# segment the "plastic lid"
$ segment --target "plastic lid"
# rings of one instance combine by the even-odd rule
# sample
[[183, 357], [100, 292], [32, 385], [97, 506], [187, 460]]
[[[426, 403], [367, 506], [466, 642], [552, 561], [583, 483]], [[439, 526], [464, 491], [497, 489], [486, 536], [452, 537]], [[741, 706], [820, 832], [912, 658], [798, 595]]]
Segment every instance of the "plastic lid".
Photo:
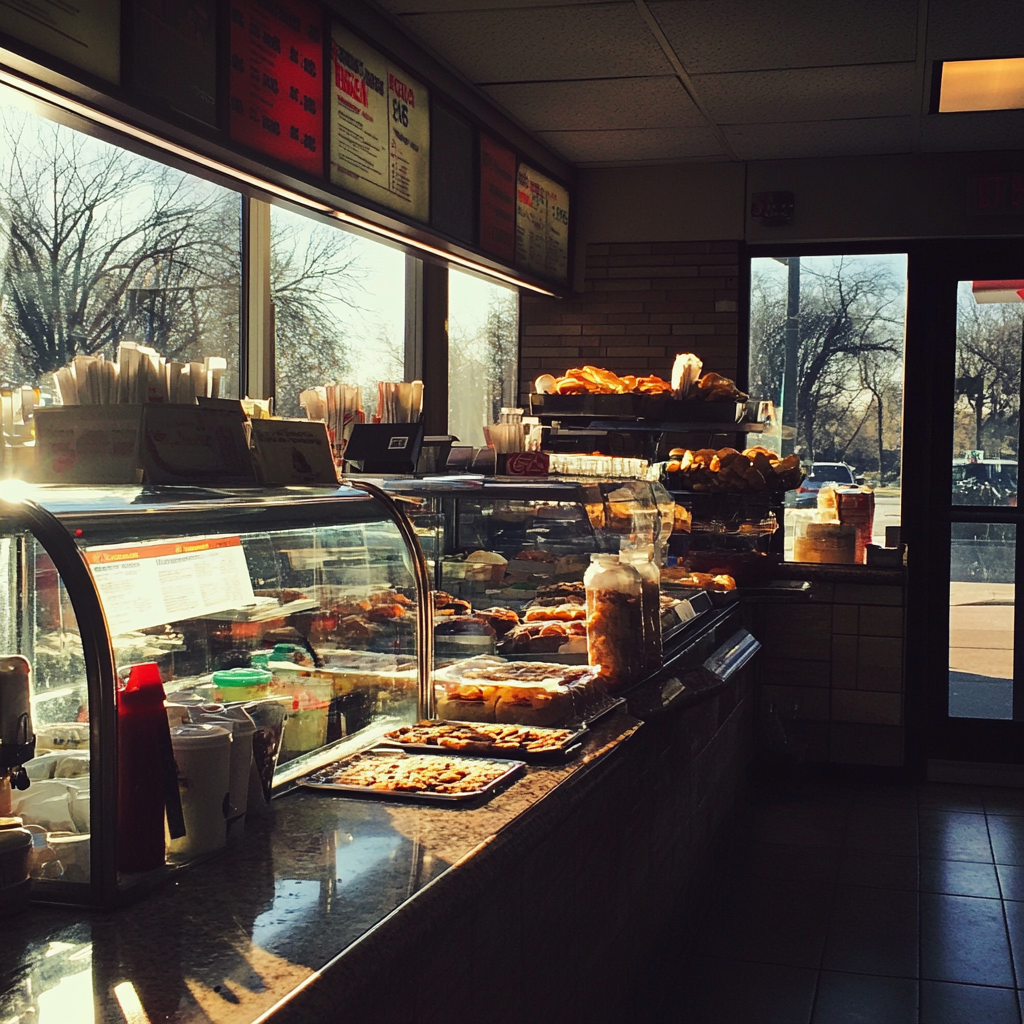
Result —
[[256, 668], [265, 669], [269, 662], [270, 656], [271, 656], [269, 652], [260, 652], [252, 655], [250, 659], [251, 667]]
[[601, 564], [616, 564], [619, 560], [619, 555], [612, 553], [600, 552], [590, 554], [591, 562]]
[[170, 730], [172, 746], [179, 748], [193, 748], [207, 746], [218, 746], [231, 742], [231, 731], [218, 725], [210, 724], [190, 724], [175, 727]]
[[212, 682], [219, 687], [249, 687], [265, 685], [269, 683], [272, 678], [272, 673], [263, 669], [253, 668], [237, 667], [216, 672], [212, 676]]
[[23, 818], [16, 816], [9, 816], [7, 817], [0, 817], [0, 831], [5, 830], [23, 828]]
[[289, 660], [291, 655], [296, 652], [300, 652], [305, 653], [304, 648], [299, 645], [288, 643], [277, 643], [274, 647], [270, 657], [275, 660], [283, 659]]

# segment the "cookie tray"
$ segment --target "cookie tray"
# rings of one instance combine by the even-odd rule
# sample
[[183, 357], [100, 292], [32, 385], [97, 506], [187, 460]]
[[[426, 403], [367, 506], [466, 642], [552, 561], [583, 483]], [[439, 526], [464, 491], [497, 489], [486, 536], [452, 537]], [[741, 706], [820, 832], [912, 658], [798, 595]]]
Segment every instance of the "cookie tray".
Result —
[[[377, 756], [393, 758], [398, 754], [407, 755], [411, 752], [390, 746], [370, 749], [338, 760], [298, 780], [298, 784], [308, 788], [385, 799], [435, 803], [459, 803], [475, 800], [492, 793], [501, 785], [520, 774], [526, 767], [526, 762], [489, 759], [504, 769], [502, 774], [478, 789], [463, 793], [451, 794], [425, 791], [389, 790], [346, 784], [339, 784], [328, 781], [317, 781], [318, 777], [328, 776], [333, 767], [364, 758]], [[441, 755], [435, 749], [429, 752], [432, 756], [456, 759], [464, 755], [454, 752]], [[475, 763], [479, 763], [481, 759], [475, 758]]]
[[[485, 758], [504, 761], [506, 757], [522, 760], [529, 763], [564, 763], [575, 757], [582, 746], [582, 741], [588, 731], [585, 723], [570, 734], [557, 749], [533, 752], [528, 750], [504, 751], [486, 751], [452, 750], [432, 744], [407, 744], [397, 740], [385, 738], [380, 743], [381, 747], [406, 751], [439, 755], [443, 753], [451, 756]], [[452, 724], [473, 726], [480, 723], [469, 723], [453, 722]]]

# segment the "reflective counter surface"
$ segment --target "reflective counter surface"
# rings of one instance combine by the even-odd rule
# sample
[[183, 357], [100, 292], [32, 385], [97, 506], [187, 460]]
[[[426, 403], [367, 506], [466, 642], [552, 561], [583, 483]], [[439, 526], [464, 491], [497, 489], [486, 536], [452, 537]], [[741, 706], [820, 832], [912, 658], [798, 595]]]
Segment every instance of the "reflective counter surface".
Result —
[[595, 725], [580, 757], [566, 766], [528, 768], [524, 776], [482, 806], [427, 806], [297, 791], [275, 800], [268, 815], [247, 823], [245, 838], [215, 859], [193, 868], [134, 905], [108, 914], [38, 906], [0, 922], [0, 1020], [5, 1024], [151, 1024], [162, 1022], [249, 1024], [266, 1015], [358, 939], [437, 878], [543, 813], [558, 813], [559, 792], [570, 798], [576, 782], [639, 728], [640, 722], [620, 712]]

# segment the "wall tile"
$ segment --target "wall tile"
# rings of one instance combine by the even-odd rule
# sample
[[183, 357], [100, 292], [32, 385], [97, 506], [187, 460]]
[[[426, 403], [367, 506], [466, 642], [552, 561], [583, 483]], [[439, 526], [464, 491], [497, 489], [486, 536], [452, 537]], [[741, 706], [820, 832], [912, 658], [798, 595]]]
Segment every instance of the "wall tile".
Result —
[[833, 634], [856, 634], [858, 630], [858, 605], [835, 604], [833, 608]]
[[767, 685], [761, 688], [761, 707], [765, 712], [773, 702], [778, 707], [780, 715], [785, 719], [824, 721], [829, 719], [830, 710], [829, 689], [819, 687]]
[[861, 635], [865, 635], [881, 637], [902, 637], [904, 611], [902, 607], [897, 607], [881, 605], [861, 605], [859, 611], [859, 631]]
[[839, 722], [832, 722], [830, 734], [830, 759], [833, 763], [890, 766], [900, 766], [903, 762], [903, 733], [901, 727]]
[[899, 638], [861, 636], [858, 641], [858, 688], [865, 689], [891, 691], [903, 691], [903, 641]]
[[902, 586], [836, 583], [835, 588], [835, 601], [846, 603], [884, 605], [902, 606], [904, 601], [904, 591]]
[[[831, 680], [831, 664], [826, 661], [797, 661], [787, 658], [770, 657], [762, 655], [760, 679], [763, 685], [797, 685], [808, 687], [828, 688]], [[761, 633], [755, 630], [754, 635], [760, 639]]]
[[834, 635], [832, 639], [831, 685], [837, 687], [853, 689], [857, 686], [858, 668], [858, 640], [857, 636]]
[[831, 716], [833, 721], [859, 722], [884, 725], [900, 725], [902, 718], [901, 712], [902, 696], [898, 693], [837, 689], [831, 691]]

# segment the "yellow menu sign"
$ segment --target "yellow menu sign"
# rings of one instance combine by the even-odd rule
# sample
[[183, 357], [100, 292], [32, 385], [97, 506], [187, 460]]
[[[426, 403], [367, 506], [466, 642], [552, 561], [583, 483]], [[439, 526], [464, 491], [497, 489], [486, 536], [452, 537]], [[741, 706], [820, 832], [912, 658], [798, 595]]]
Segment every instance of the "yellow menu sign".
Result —
[[330, 177], [333, 183], [420, 221], [427, 221], [429, 214], [430, 121], [428, 89], [343, 27], [334, 24], [331, 35]]
[[569, 194], [566, 188], [520, 162], [517, 179], [516, 262], [519, 267], [549, 278], [565, 280], [568, 274], [568, 258]]

